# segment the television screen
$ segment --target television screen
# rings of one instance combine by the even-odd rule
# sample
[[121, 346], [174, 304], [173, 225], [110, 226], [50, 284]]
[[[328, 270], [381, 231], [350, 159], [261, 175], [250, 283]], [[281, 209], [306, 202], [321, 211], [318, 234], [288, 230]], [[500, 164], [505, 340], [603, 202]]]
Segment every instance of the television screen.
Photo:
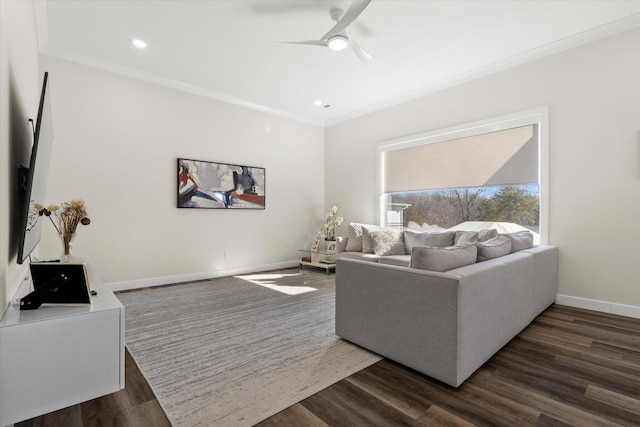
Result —
[[45, 72], [43, 81], [37, 119], [34, 132], [34, 138], [24, 191], [24, 202], [21, 220], [21, 229], [22, 237], [19, 243], [17, 262], [22, 264], [39, 242], [41, 237], [41, 227], [42, 221], [39, 221], [38, 205], [45, 205], [46, 192], [53, 141], [52, 118], [48, 85], [48, 73]]

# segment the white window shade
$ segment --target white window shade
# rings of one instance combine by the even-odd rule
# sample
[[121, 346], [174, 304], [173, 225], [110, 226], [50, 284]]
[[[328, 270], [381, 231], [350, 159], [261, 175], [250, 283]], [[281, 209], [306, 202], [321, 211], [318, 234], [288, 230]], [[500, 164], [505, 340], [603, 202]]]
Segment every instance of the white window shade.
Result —
[[384, 193], [488, 186], [538, 183], [538, 138], [536, 125], [525, 126], [472, 136], [384, 152]]

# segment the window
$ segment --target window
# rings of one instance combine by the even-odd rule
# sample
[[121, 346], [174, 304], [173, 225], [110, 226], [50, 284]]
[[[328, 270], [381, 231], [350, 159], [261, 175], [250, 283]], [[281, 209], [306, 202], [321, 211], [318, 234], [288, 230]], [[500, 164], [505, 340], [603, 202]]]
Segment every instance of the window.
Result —
[[380, 223], [387, 226], [407, 226], [410, 220], [419, 225], [426, 223], [433, 229], [449, 228], [466, 221], [484, 221], [519, 224], [541, 235], [540, 242], [546, 242], [548, 170], [548, 108], [537, 109], [412, 136], [379, 144]]

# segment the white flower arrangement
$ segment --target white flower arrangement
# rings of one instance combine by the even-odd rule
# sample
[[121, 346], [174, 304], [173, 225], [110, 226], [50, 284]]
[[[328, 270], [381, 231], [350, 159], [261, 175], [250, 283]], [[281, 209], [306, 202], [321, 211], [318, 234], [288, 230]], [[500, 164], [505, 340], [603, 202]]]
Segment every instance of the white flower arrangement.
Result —
[[343, 217], [337, 215], [338, 207], [334, 204], [331, 209], [325, 216], [325, 222], [320, 233], [324, 235], [326, 240], [333, 241], [336, 237], [336, 229], [343, 223], [344, 219]]

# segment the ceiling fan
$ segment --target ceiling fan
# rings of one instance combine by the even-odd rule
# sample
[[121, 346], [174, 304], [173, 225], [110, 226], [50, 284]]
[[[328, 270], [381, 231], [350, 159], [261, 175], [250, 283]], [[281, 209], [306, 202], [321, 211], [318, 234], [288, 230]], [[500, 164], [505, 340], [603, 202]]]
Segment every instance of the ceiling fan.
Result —
[[358, 58], [365, 63], [369, 63], [373, 61], [372, 56], [363, 48], [357, 43], [351, 33], [347, 31], [347, 27], [360, 15], [372, 0], [353, 0], [350, 6], [346, 12], [340, 8], [331, 9], [330, 16], [337, 23], [327, 33], [318, 40], [312, 40], [293, 42], [278, 42], [281, 44], [297, 44], [327, 47], [335, 51], [343, 50], [350, 46]]

